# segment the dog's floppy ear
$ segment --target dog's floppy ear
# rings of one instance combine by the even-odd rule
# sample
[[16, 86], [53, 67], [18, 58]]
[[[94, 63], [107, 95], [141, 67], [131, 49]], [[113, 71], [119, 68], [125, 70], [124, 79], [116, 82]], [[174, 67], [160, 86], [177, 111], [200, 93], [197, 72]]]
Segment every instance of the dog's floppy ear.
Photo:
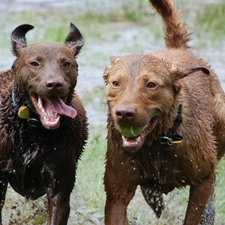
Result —
[[210, 73], [210, 72], [207, 68], [199, 66], [191, 66], [187, 67], [179, 67], [179, 79], [183, 78], [187, 76], [192, 73], [200, 70], [201, 71], [207, 75], [211, 74]]
[[34, 28], [32, 25], [28, 24], [22, 24], [14, 29], [11, 34], [11, 41], [12, 51], [15, 56], [19, 57], [19, 50], [22, 48], [26, 47], [27, 45], [26, 37], [25, 36], [28, 31]]
[[65, 41], [65, 45], [70, 48], [73, 48], [74, 50], [74, 56], [76, 56], [79, 52], [81, 48], [82, 48], [84, 44], [84, 40], [82, 35], [77, 27], [72, 23], [70, 23], [70, 30], [68, 35]]
[[175, 94], [178, 94], [180, 91], [182, 86], [181, 85], [179, 82], [179, 79], [181, 79], [187, 76], [192, 73], [200, 70], [204, 73], [208, 75], [210, 74], [210, 72], [207, 68], [199, 66], [195, 66], [195, 65], [185, 67], [177, 66], [174, 65], [169, 63], [166, 63], [167, 66], [172, 75], [173, 81], [173, 87]]
[[166, 63], [168, 68], [171, 73], [175, 75], [176, 78], [181, 79], [187, 76], [192, 73], [200, 70], [207, 75], [211, 74], [210, 73], [210, 72], [206, 67], [191, 65], [193, 66], [176, 66], [172, 64]]

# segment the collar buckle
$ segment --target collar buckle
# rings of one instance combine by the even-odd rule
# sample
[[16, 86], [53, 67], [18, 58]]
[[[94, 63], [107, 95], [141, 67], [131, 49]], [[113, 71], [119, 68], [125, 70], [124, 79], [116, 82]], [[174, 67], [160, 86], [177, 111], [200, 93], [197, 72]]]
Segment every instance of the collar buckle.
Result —
[[166, 136], [163, 136], [159, 138], [160, 140], [160, 144], [166, 144], [171, 146], [172, 144], [173, 146], [173, 139]]
[[163, 136], [159, 138], [160, 140], [160, 144], [166, 144], [172, 146], [170, 145], [176, 144], [180, 144], [182, 142], [183, 138], [182, 136], [178, 135], [173, 135], [171, 138], [167, 136]]
[[183, 138], [181, 135], [174, 135], [174, 134], [176, 130], [180, 125], [181, 124], [183, 119], [182, 115], [183, 111], [183, 106], [181, 103], [178, 108], [177, 115], [177, 116], [173, 124], [172, 128], [170, 128], [166, 135], [158, 138], [161, 140], [159, 140], [160, 144], [166, 144], [170, 146], [174, 144], [180, 144], [182, 142]]

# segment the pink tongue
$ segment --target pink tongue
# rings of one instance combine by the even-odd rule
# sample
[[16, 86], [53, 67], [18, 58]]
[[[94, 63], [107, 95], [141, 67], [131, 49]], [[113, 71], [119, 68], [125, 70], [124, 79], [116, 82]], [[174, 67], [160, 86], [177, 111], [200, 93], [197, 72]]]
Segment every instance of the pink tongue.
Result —
[[57, 114], [65, 116], [71, 118], [75, 118], [77, 114], [77, 112], [74, 108], [67, 105], [64, 102], [61, 98], [48, 98], [44, 97], [45, 102], [44, 105], [46, 112], [57, 113]]

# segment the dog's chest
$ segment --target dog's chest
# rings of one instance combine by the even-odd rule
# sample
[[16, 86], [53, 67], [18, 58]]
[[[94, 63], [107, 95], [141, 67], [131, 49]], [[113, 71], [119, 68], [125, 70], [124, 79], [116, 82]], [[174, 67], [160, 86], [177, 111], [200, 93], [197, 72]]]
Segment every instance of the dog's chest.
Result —
[[19, 193], [27, 198], [35, 199], [43, 195], [45, 191], [43, 183], [42, 171], [43, 165], [43, 160], [41, 160], [42, 156], [40, 148], [35, 142], [32, 146], [27, 146], [27, 150], [19, 154], [14, 150], [16, 152], [12, 152], [11, 156], [8, 161], [8, 163], [5, 169], [5, 174], [9, 182], [14, 189]]
[[190, 176], [186, 174], [186, 172], [182, 164], [183, 158], [181, 158], [179, 154], [177, 154], [175, 150], [171, 147], [159, 146], [153, 149], [151, 148], [146, 151], [142, 152], [141, 157], [142, 163], [143, 175], [145, 179], [149, 180], [150, 183], [154, 183], [155, 187], [162, 189], [164, 189], [164, 192], [170, 191], [169, 189], [184, 187], [184, 186], [189, 185], [194, 182]]
[[[43, 195], [46, 191], [46, 184], [44, 175], [46, 171], [46, 167], [52, 164], [51, 159], [55, 157], [60, 152], [54, 147], [56, 142], [54, 136], [54, 134], [50, 135], [46, 135], [44, 131], [40, 132], [29, 129], [21, 129], [15, 130], [14, 136], [12, 136], [10, 141], [12, 144], [8, 161], [6, 166], [4, 170], [4, 174], [6, 178], [14, 189], [16, 191], [27, 198], [35, 199]], [[52, 184], [48, 184], [52, 186]]]

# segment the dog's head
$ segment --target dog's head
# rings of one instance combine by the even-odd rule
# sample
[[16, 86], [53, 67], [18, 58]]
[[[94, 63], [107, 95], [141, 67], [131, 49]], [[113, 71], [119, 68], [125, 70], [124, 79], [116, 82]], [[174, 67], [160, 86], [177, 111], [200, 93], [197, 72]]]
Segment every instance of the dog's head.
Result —
[[[114, 122], [115, 126], [121, 133], [123, 141], [123, 147], [130, 152], [134, 152], [142, 146], [147, 135], [151, 136], [149, 143], [158, 137], [157, 136], [156, 132], [162, 132], [162, 122], [170, 113], [175, 104], [178, 95], [181, 89], [180, 79], [199, 69], [208, 70], [204, 68], [193, 67], [185, 68], [180, 68], [165, 62], [162, 60], [150, 55], [137, 54], [123, 57], [111, 57], [111, 64], [107, 66], [104, 74], [104, 78], [106, 85], [107, 102], [111, 116]], [[124, 132], [120, 130], [124, 128]]]
[[81, 34], [74, 24], [71, 23], [70, 27], [70, 31], [66, 39], [64, 44], [48, 43], [37, 43], [27, 46], [25, 35], [33, 26], [25, 24], [18, 27], [11, 33], [12, 52], [17, 57], [12, 67], [15, 75], [15, 85], [17, 85], [21, 94], [25, 96], [31, 104], [34, 111], [39, 114], [42, 125], [48, 129], [55, 129], [59, 127], [60, 123], [60, 116], [65, 116], [73, 119], [76, 115], [76, 110], [69, 105], [72, 98], [72, 94], [76, 85], [78, 72], [78, 66], [75, 57], [84, 44], [83, 38]]

